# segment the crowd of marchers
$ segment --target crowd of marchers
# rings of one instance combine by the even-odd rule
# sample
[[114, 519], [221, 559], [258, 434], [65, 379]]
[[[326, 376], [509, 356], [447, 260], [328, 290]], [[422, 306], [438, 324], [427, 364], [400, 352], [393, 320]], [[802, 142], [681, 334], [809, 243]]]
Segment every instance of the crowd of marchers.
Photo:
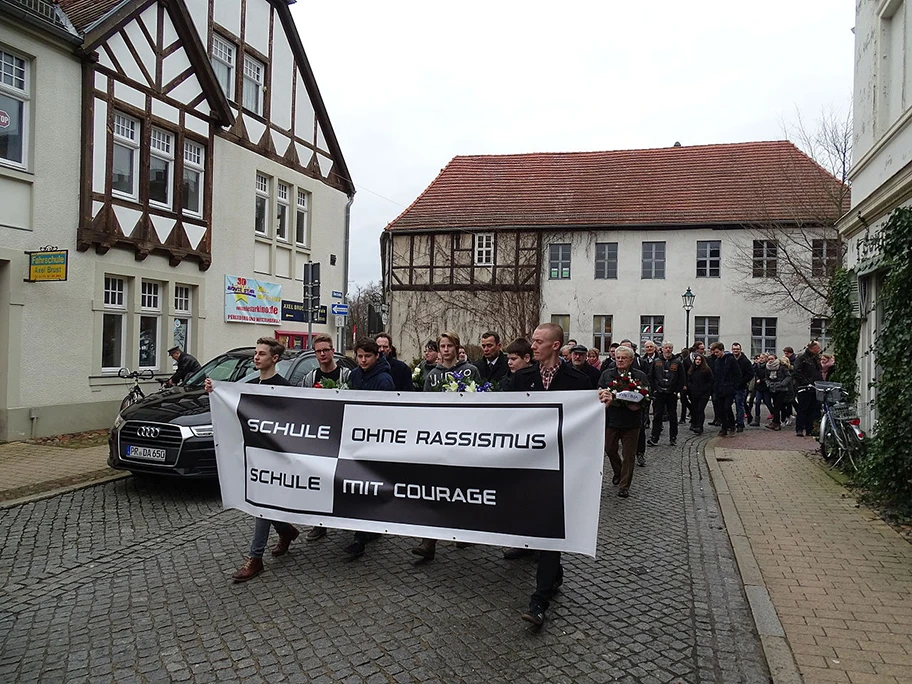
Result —
[[[812, 383], [824, 379], [833, 364], [832, 357], [821, 358], [819, 342], [811, 341], [799, 355], [786, 346], [781, 357], [766, 352], [749, 359], [735, 341], [727, 351], [723, 342], [712, 342], [708, 353], [702, 341], [676, 354], [672, 342], [645, 341], [641, 354], [629, 338], [611, 345], [606, 358], [566, 337], [560, 325], [543, 322], [528, 339], [517, 339], [504, 346], [497, 331], [487, 331], [479, 338], [483, 356], [470, 362], [456, 332], [444, 331], [426, 343], [423, 358], [413, 369], [397, 358], [391, 335], [383, 332], [355, 344], [357, 367], [350, 370], [335, 363], [333, 340], [329, 335], [316, 335], [311, 343], [319, 364], [301, 383], [307, 387], [335, 386], [359, 390], [411, 392], [470, 386], [508, 392], [596, 390], [605, 408], [605, 453], [610, 463], [618, 497], [629, 497], [635, 466], [645, 467], [646, 445], [658, 446], [666, 422], [671, 446], [676, 443], [679, 424], [688, 423], [695, 434], [703, 433], [706, 407], [712, 400], [715, 421], [723, 438], [760, 424], [762, 406], [768, 410], [767, 428], [777, 430], [793, 422], [797, 436], [809, 435], [820, 413]], [[509, 561], [532, 555], [537, 557], [536, 587], [521, 618], [537, 626], [543, 624], [548, 606], [564, 580], [560, 552], [505, 549], [502, 556]], [[289, 523], [256, 517], [252, 542], [246, 563], [232, 576], [235, 582], [246, 582], [264, 571], [263, 559], [271, 526], [279, 536], [270, 554], [283, 556], [301, 533]], [[285, 348], [273, 338], [259, 338], [253, 363], [259, 373], [256, 384], [289, 385], [275, 370]], [[343, 550], [351, 558], [361, 557], [379, 534], [357, 531]], [[437, 539], [424, 539], [411, 550], [425, 563], [435, 559]], [[314, 543], [327, 535], [327, 528], [316, 525], [304, 537]]]

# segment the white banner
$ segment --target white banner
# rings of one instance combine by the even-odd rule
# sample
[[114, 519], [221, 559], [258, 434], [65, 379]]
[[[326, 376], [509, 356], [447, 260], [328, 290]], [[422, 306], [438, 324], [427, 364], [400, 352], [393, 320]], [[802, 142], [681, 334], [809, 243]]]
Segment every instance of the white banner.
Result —
[[224, 506], [271, 519], [328, 527], [497, 545], [595, 554], [601, 492], [604, 443], [604, 408], [593, 391], [513, 393], [409, 393], [342, 391], [216, 382], [211, 402], [220, 483]]

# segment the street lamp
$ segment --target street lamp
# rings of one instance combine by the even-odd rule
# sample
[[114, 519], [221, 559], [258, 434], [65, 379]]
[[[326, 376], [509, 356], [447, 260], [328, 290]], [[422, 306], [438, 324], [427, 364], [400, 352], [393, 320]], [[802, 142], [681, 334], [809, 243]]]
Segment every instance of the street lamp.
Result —
[[695, 298], [695, 294], [692, 292], [690, 287], [688, 287], [685, 293], [682, 294], [683, 307], [686, 312], [686, 325], [685, 344], [685, 348], [689, 348], [690, 316], [693, 306]]

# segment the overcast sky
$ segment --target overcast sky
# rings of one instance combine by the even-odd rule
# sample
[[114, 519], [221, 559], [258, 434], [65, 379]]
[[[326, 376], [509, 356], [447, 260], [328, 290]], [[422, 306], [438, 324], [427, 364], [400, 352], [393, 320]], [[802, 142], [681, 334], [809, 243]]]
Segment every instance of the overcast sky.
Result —
[[849, 0], [767, 0], [763, 3], [654, 1], [538, 2], [506, 0], [446, 2], [393, 0], [330, 2], [300, 0], [292, 10], [356, 188], [352, 212], [351, 283], [362, 284], [380, 279], [379, 234], [423, 190], [455, 155], [619, 149], [782, 139], [784, 127], [794, 125], [797, 110], [811, 126], [824, 108], [847, 112], [852, 94], [854, 3]]

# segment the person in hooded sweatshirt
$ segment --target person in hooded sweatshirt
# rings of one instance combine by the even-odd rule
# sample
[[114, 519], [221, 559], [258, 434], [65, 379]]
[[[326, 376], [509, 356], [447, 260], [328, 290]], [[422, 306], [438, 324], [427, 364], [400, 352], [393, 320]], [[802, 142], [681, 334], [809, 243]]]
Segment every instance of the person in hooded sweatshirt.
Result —
[[[356, 343], [355, 351], [358, 367], [352, 370], [349, 376], [349, 383], [354, 390], [380, 391], [397, 391], [390, 372], [390, 366], [387, 360], [380, 352], [378, 344], [373, 339], [362, 339]], [[367, 543], [381, 537], [379, 533], [358, 531], [354, 533], [352, 542], [344, 548], [344, 552], [355, 558], [364, 554]]]
[[438, 361], [436, 366], [427, 372], [425, 379], [424, 391], [442, 391], [443, 386], [454, 381], [467, 383], [471, 381], [482, 384], [481, 376], [476, 367], [467, 361], [458, 359], [458, 350], [460, 346], [459, 336], [450, 331], [443, 331], [438, 337], [437, 343], [438, 347]]

